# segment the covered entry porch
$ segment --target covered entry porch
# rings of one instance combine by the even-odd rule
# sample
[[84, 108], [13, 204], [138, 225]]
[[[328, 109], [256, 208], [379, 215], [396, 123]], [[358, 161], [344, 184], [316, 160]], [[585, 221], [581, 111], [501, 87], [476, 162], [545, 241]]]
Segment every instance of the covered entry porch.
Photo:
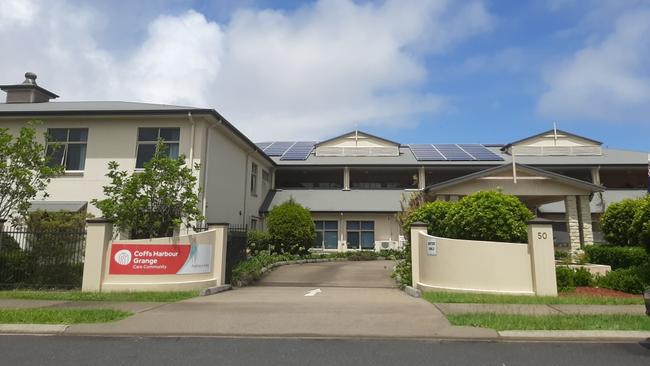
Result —
[[448, 200], [452, 201], [481, 190], [499, 190], [505, 193], [517, 196], [529, 209], [538, 215], [538, 207], [545, 204], [563, 201], [565, 206], [565, 220], [570, 243], [570, 250], [575, 253], [581, 250], [584, 246], [593, 244], [592, 214], [589, 202], [593, 194], [605, 190], [602, 186], [537, 168], [521, 164], [506, 164], [488, 169], [433, 185], [426, 187], [424, 191], [427, 200]]

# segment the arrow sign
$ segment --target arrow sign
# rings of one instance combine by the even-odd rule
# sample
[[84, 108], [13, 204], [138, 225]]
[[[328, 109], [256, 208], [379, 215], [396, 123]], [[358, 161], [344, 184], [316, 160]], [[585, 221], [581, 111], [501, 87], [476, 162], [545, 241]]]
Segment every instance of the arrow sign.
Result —
[[304, 296], [307, 297], [312, 297], [319, 293], [323, 293], [322, 292], [320, 288], [312, 290], [311, 290], [307, 292]]

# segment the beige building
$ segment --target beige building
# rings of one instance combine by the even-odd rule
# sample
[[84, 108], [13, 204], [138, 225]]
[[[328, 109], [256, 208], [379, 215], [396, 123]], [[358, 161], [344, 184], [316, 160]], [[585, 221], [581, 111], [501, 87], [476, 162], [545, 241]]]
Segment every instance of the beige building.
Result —
[[[167, 105], [123, 102], [55, 102], [56, 95], [37, 85], [35, 75], [28, 73], [23, 84], [0, 86], [7, 94], [7, 102], [0, 105], [0, 125], [14, 132], [31, 123], [43, 136], [43, 141], [61, 148], [49, 150], [54, 162], [65, 166], [65, 174], [52, 180], [47, 189], [49, 196], [46, 202], [36, 201], [32, 206], [46, 209], [50, 207], [82, 208], [87, 205], [88, 212], [100, 217], [101, 212], [88, 202], [95, 198], [103, 198], [103, 187], [109, 183], [107, 166], [110, 161], [116, 161], [124, 171], [137, 172], [152, 155], [158, 138], [163, 138], [171, 156], [185, 155], [188, 162], [200, 164], [200, 170], [196, 172], [198, 180], [204, 189], [201, 199], [202, 210], [209, 223], [227, 223], [239, 225], [259, 225], [259, 208], [271, 185], [271, 180], [275, 163], [245, 136], [215, 110]], [[49, 140], [45, 141], [46, 132]]]
[[0, 124], [14, 132], [31, 121], [39, 121], [35, 126], [63, 149], [49, 151], [55, 161], [66, 166], [65, 175], [54, 179], [48, 188], [49, 200], [34, 202], [34, 207], [57, 209], [84, 208], [96, 215], [101, 214], [88, 201], [103, 196], [102, 187], [109, 182], [106, 175], [108, 161], [117, 161], [122, 169], [135, 173], [153, 153], [153, 145], [158, 138], [164, 139], [171, 155], [184, 154], [191, 163], [200, 163], [201, 169], [196, 173], [204, 192], [201, 198], [202, 209], [209, 223], [230, 223], [263, 230], [264, 215], [275, 206], [292, 198], [311, 209], [318, 233], [313, 247], [334, 251], [361, 249], [400, 248], [404, 239], [394, 216], [402, 209], [400, 203], [415, 192], [425, 192], [430, 199], [455, 200], [481, 189], [499, 189], [517, 196], [540, 217], [553, 220], [555, 245], [575, 250], [602, 239], [598, 225], [599, 217], [608, 205], [625, 198], [643, 196], [647, 188], [647, 153], [605, 148], [601, 142], [559, 130], [552, 130], [511, 143], [491, 145], [446, 143], [403, 144], [356, 130], [324, 141], [280, 141], [253, 143], [214, 109], [127, 102], [56, 102], [57, 95], [37, 85], [35, 75], [28, 73], [22, 84], [0, 86], [7, 94], [7, 103], [0, 103]]

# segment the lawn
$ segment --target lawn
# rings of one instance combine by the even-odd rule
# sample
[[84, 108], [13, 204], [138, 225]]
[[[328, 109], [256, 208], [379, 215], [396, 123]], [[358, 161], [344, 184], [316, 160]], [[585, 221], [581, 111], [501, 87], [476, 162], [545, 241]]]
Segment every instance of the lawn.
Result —
[[101, 323], [114, 321], [122, 319], [132, 315], [132, 313], [106, 309], [83, 310], [79, 309], [0, 309], [0, 324], [65, 324], [88, 323]]
[[93, 292], [67, 291], [0, 291], [0, 299], [46, 300], [73, 301], [115, 301], [138, 302], [174, 302], [198, 296], [198, 291], [166, 292], [105, 292], [101, 293]]
[[629, 298], [607, 297], [583, 296], [560, 296], [556, 297], [544, 296], [528, 296], [506, 295], [480, 294], [460, 293], [438, 292], [423, 292], [423, 298], [432, 303], [473, 303], [496, 304], [568, 304], [591, 305], [641, 305], [645, 302], [642, 297]]
[[540, 315], [478, 314], [460, 314], [458, 315], [448, 315], [447, 318], [453, 325], [479, 327], [500, 330], [650, 330], [650, 317], [642, 315]]

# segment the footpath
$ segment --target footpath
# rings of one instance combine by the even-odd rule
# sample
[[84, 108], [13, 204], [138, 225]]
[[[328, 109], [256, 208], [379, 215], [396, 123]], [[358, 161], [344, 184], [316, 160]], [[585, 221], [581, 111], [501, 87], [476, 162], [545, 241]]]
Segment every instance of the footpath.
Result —
[[111, 323], [61, 325], [17, 324], [0, 324], [0, 334], [98, 335], [113, 336], [135, 335], [144, 336], [295, 337], [322, 338], [450, 339], [502, 341], [621, 341], [650, 342], [650, 332], [642, 331], [496, 331], [492, 329], [452, 326], [444, 315], [478, 313], [541, 315], [601, 314], [645, 314], [644, 305], [560, 305], [439, 303], [432, 305], [424, 300], [412, 298], [395, 289], [325, 288], [314, 296], [305, 296], [312, 289], [293, 287], [258, 287], [240, 289], [210, 296], [200, 297], [173, 303], [137, 302], [71, 301], [25, 300], [0, 299], [0, 309], [52, 308], [57, 309], [111, 309], [135, 313], [131, 317]]

